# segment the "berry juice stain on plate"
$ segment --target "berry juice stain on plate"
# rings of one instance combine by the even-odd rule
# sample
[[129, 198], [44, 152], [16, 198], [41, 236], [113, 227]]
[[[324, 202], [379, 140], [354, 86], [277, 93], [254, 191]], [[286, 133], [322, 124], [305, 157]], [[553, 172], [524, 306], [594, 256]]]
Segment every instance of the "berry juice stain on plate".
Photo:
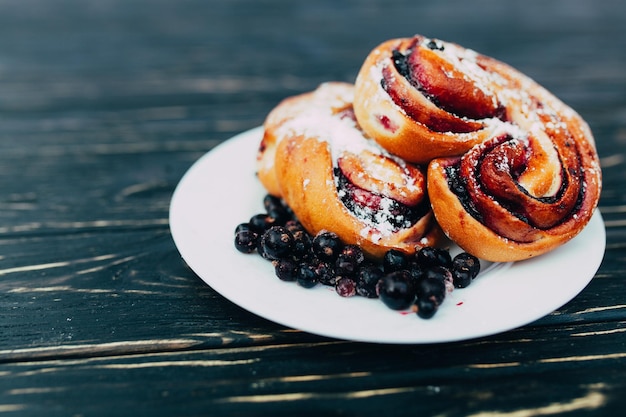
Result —
[[[564, 305], [584, 289], [599, 267], [605, 250], [605, 229], [600, 213], [596, 212], [588, 225], [576, 238], [547, 254], [525, 261], [510, 263], [482, 263], [480, 272], [466, 288], [447, 289], [444, 300], [430, 319], [419, 318], [412, 303], [400, 311], [389, 308], [381, 299], [369, 298], [366, 286], [359, 290], [363, 293], [343, 298], [329, 285], [333, 277], [327, 277], [328, 284], [313, 282], [297, 284], [298, 277], [285, 265], [280, 279], [272, 263], [255, 253], [245, 254], [235, 248], [234, 237], [236, 227], [256, 214], [267, 212], [263, 203], [266, 193], [255, 175], [256, 150], [262, 135], [262, 128], [257, 128], [241, 134], [218, 146], [198, 160], [182, 178], [172, 198], [170, 210], [170, 225], [173, 238], [181, 256], [197, 275], [221, 295], [254, 314], [288, 327], [324, 336], [347, 340], [381, 343], [437, 343], [464, 340], [486, 336], [516, 328], [535, 321]], [[266, 247], [281, 253], [281, 233], [267, 237]], [[230, 195], [230, 205], [214, 205], [215, 195]], [[246, 240], [244, 232], [240, 244], [256, 251], [257, 246]], [[587, 262], [574, 266], [570, 260], [584, 256]], [[369, 281], [377, 281], [377, 273], [369, 271]], [[449, 251], [454, 256], [461, 252], [457, 246]], [[428, 315], [428, 307], [422, 307], [423, 315]], [[243, 192], [232, 193], [233, 187]], [[539, 287], [543, 289], [539, 294], [534, 290]], [[230, 181], [217, 181], [221, 177]], [[389, 259], [390, 263], [402, 261]]]

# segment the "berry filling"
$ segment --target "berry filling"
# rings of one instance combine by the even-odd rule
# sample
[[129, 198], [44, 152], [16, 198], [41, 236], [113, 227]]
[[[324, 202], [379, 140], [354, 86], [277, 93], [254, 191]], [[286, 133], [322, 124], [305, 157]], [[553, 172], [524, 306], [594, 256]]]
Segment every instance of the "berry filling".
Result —
[[339, 197], [346, 208], [355, 216], [370, 226], [378, 230], [384, 231], [394, 232], [403, 228], [409, 228], [425, 215], [429, 209], [429, 205], [428, 201], [423, 201], [419, 204], [415, 206], [408, 206], [390, 198], [374, 192], [363, 189], [350, 182], [340, 169], [336, 168], [335, 173]]
[[[383, 76], [381, 80], [381, 86], [391, 98], [394, 103], [404, 110], [407, 115], [413, 119], [425, 125], [434, 132], [468, 133], [480, 129], [482, 126], [478, 123], [456, 117], [453, 115], [447, 115], [443, 116], [424, 111], [419, 107], [413, 105], [411, 101], [406, 100], [404, 92], [401, 87], [398, 86], [398, 82], [394, 77], [393, 73], [387, 67], [383, 69]], [[387, 130], [396, 131], [395, 125], [386, 124], [383, 118], [379, 117], [381, 123]], [[423, 95], [434, 104], [438, 107], [438, 103], [436, 98], [427, 94]]]
[[483, 223], [483, 215], [478, 211], [471, 198], [464, 179], [460, 174], [459, 160], [457, 163], [453, 163], [444, 167], [449, 189], [456, 195], [464, 210], [479, 222]]
[[[416, 37], [410, 43], [400, 46], [391, 53], [391, 66], [383, 68], [381, 85], [397, 105], [403, 108], [409, 116], [437, 132], [467, 133], [478, 129], [482, 126], [475, 121], [490, 118], [505, 119], [505, 109], [481, 80], [478, 74], [474, 79], [472, 74], [483, 73], [482, 78], [488, 79], [490, 75], [471, 59], [442, 53], [444, 45], [434, 40], [423, 43], [421, 38]], [[437, 107], [448, 113], [447, 115], [424, 112], [422, 106], [418, 106], [415, 99], [407, 99], [406, 88], [398, 79], [398, 75], [425, 98]]]

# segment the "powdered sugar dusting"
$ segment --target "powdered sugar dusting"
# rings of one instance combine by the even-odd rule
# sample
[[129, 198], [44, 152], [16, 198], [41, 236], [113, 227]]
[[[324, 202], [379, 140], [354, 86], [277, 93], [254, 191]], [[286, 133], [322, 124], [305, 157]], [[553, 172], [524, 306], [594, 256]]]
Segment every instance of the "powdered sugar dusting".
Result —
[[[486, 97], [490, 97], [494, 108], [498, 106], [498, 98], [494, 90], [488, 87], [492, 80], [489, 74], [477, 64], [478, 53], [473, 50], [459, 47], [452, 44], [448, 44], [442, 49], [442, 54], [460, 70], [466, 80], [471, 81], [476, 89], [481, 91]], [[424, 45], [432, 41], [429, 39], [425, 39], [422, 41]], [[449, 78], [453, 78], [452, 74], [447, 74]]]
[[297, 117], [294, 117], [282, 124], [278, 131], [278, 138], [286, 137], [301, 136], [309, 138], [314, 138], [327, 143], [335, 161], [340, 154], [347, 150], [357, 153], [367, 150], [373, 153], [380, 154], [387, 153], [375, 142], [365, 137], [362, 132], [357, 126], [351, 111], [351, 104], [353, 100], [353, 89], [348, 87], [342, 88], [336, 88], [332, 84], [324, 83], [314, 93], [311, 101], [307, 103], [306, 111], [298, 112]]

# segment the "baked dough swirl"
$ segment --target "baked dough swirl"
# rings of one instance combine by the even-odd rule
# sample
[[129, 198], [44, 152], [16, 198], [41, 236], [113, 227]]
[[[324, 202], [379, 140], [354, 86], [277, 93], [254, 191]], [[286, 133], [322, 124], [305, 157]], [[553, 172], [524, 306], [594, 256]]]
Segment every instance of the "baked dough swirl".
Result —
[[365, 137], [356, 122], [352, 106], [354, 90], [353, 84], [330, 82], [321, 85], [314, 91], [285, 99], [269, 113], [264, 124], [264, 135], [259, 149], [257, 170], [258, 178], [268, 192], [283, 199], [310, 234], [325, 230], [335, 232], [346, 244], [358, 244], [370, 257], [381, 258], [388, 249], [398, 249], [410, 254], [422, 246], [435, 246], [446, 240], [434, 219], [426, 190], [425, 169], [409, 163], [388, 153], [375, 142]]
[[453, 44], [418, 36], [411, 38], [395, 39], [384, 42], [368, 55], [355, 81], [356, 90], [354, 106], [357, 119], [365, 132], [389, 151], [408, 161], [416, 163], [427, 163], [434, 158], [461, 154], [490, 137], [504, 113], [504, 108], [497, 90], [491, 87], [493, 82], [482, 69], [476, 53]]
[[481, 258], [493, 261], [515, 261], [537, 256], [558, 247], [576, 236], [590, 221], [598, 202], [601, 186], [601, 172], [589, 130], [577, 114], [548, 98], [533, 97], [529, 107], [532, 111], [525, 115], [517, 115], [514, 120], [526, 129], [517, 132], [513, 127], [500, 130], [494, 137], [474, 147], [462, 156], [434, 159], [428, 167], [428, 188], [437, 220], [448, 236], [464, 249]]
[[601, 173], [593, 137], [587, 125], [578, 114], [537, 83], [506, 64], [451, 43], [416, 36], [384, 42], [370, 53], [357, 77], [354, 107], [357, 119], [363, 130], [389, 152], [416, 163], [428, 163], [428, 192], [436, 218], [444, 232], [463, 249], [481, 258], [492, 261], [516, 261], [539, 255], [560, 246], [578, 234], [590, 220], [597, 205], [601, 188]]

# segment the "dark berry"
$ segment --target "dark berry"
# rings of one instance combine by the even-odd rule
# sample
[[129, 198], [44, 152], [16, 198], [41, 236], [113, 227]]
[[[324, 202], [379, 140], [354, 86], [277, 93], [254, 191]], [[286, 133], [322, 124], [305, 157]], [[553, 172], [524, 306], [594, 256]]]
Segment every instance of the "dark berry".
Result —
[[298, 231], [306, 232], [306, 231], [303, 226], [298, 220], [293, 219], [289, 220], [285, 223], [285, 227], [291, 232], [294, 233]]
[[274, 259], [265, 253], [265, 248], [263, 244], [262, 243], [262, 235], [258, 237], [257, 242], [256, 248], [257, 252], [262, 258], [266, 260], [273, 261]]
[[356, 264], [360, 266], [365, 260], [365, 255], [363, 251], [358, 245], [348, 244], [343, 247], [341, 254], [348, 258], [353, 260]]
[[408, 265], [408, 257], [405, 253], [395, 249], [390, 249], [384, 254], [383, 261], [383, 268], [385, 272], [391, 272], [406, 269]]
[[452, 270], [453, 283], [454, 287], [459, 288], [465, 288], [471, 284], [472, 280], [471, 276], [467, 270], [457, 269]]
[[320, 258], [313, 257], [308, 263], [315, 273], [318, 282], [325, 285], [331, 286], [335, 285], [336, 278], [336, 274], [334, 268], [328, 263], [319, 259]]
[[452, 260], [448, 250], [440, 248], [432, 247], [422, 247], [416, 254], [417, 261], [422, 265], [427, 266], [433, 266], [438, 265], [446, 267], [451, 267]]
[[351, 297], [357, 295], [356, 288], [356, 283], [354, 279], [347, 277], [342, 277], [336, 280], [335, 289], [338, 294], [343, 297]]
[[379, 267], [375, 265], [368, 265], [366, 266], [362, 266], [359, 270], [357, 280], [357, 286], [356, 290], [358, 294], [364, 297], [369, 298], [378, 298], [376, 286], [378, 282], [384, 275], [383, 271]]
[[252, 229], [249, 223], [247, 222], [243, 223], [241, 223], [235, 227], [235, 235], [240, 232], [243, 231], [252, 230]]
[[250, 228], [260, 234], [267, 230], [275, 224], [276, 220], [267, 214], [256, 214], [250, 218], [249, 222]]
[[435, 279], [439, 280], [445, 283], [447, 281], [452, 283], [452, 275], [449, 269], [442, 266], [436, 265], [428, 268], [424, 271], [423, 277]]
[[289, 259], [282, 259], [274, 262], [275, 272], [276, 276], [280, 279], [284, 281], [295, 281], [298, 277], [299, 266], [297, 262], [293, 260]]
[[300, 260], [304, 260], [311, 252], [311, 237], [306, 231], [294, 229], [293, 231], [290, 230], [292, 234], [293, 238], [293, 248], [292, 253], [293, 257]]
[[354, 276], [358, 272], [359, 266], [355, 259], [344, 253], [340, 253], [337, 258], [335, 265], [335, 270], [338, 275], [347, 276]]
[[479, 274], [481, 267], [479, 259], [477, 257], [466, 252], [462, 252], [455, 256], [452, 262], [452, 270], [460, 270], [467, 271], [473, 280]]
[[259, 235], [254, 231], [248, 229], [239, 231], [235, 236], [234, 243], [237, 250], [243, 253], [250, 253], [254, 252], [257, 247], [259, 239]]
[[428, 278], [424, 277], [416, 281], [416, 294], [418, 299], [427, 299], [431, 300], [437, 304], [441, 304], [445, 298], [446, 292], [446, 286], [444, 281], [434, 278]]
[[418, 316], [421, 318], [426, 319], [432, 318], [438, 309], [438, 304], [433, 301], [429, 299], [418, 299], [414, 305], [413, 308]]
[[312, 245], [312, 249], [315, 255], [321, 259], [327, 261], [335, 261], [343, 248], [343, 244], [339, 237], [335, 233], [327, 231], [321, 231], [313, 238]]
[[353, 244], [349, 244], [344, 246], [335, 263], [335, 267], [337, 275], [355, 277], [357, 274], [361, 266], [365, 261], [365, 254], [361, 248]]
[[268, 215], [274, 219], [279, 224], [285, 224], [291, 218], [291, 214], [280, 198], [273, 196], [269, 194], [265, 196], [263, 201], [265, 209]]
[[377, 290], [379, 297], [387, 307], [396, 310], [404, 310], [411, 306], [415, 297], [414, 289], [411, 280], [410, 273], [405, 270], [399, 270], [386, 275], [377, 283]]
[[410, 273], [413, 279], [415, 280], [419, 279], [424, 275], [427, 268], [419, 263], [416, 258], [417, 257], [413, 256], [409, 258], [408, 264], [406, 268]]
[[266, 256], [270, 259], [279, 259], [287, 257], [291, 253], [294, 243], [293, 235], [283, 226], [273, 226], [263, 234], [261, 238], [261, 245]]
[[311, 288], [317, 285], [318, 281], [316, 273], [312, 266], [305, 263], [299, 265], [296, 281], [299, 285], [305, 288]]

